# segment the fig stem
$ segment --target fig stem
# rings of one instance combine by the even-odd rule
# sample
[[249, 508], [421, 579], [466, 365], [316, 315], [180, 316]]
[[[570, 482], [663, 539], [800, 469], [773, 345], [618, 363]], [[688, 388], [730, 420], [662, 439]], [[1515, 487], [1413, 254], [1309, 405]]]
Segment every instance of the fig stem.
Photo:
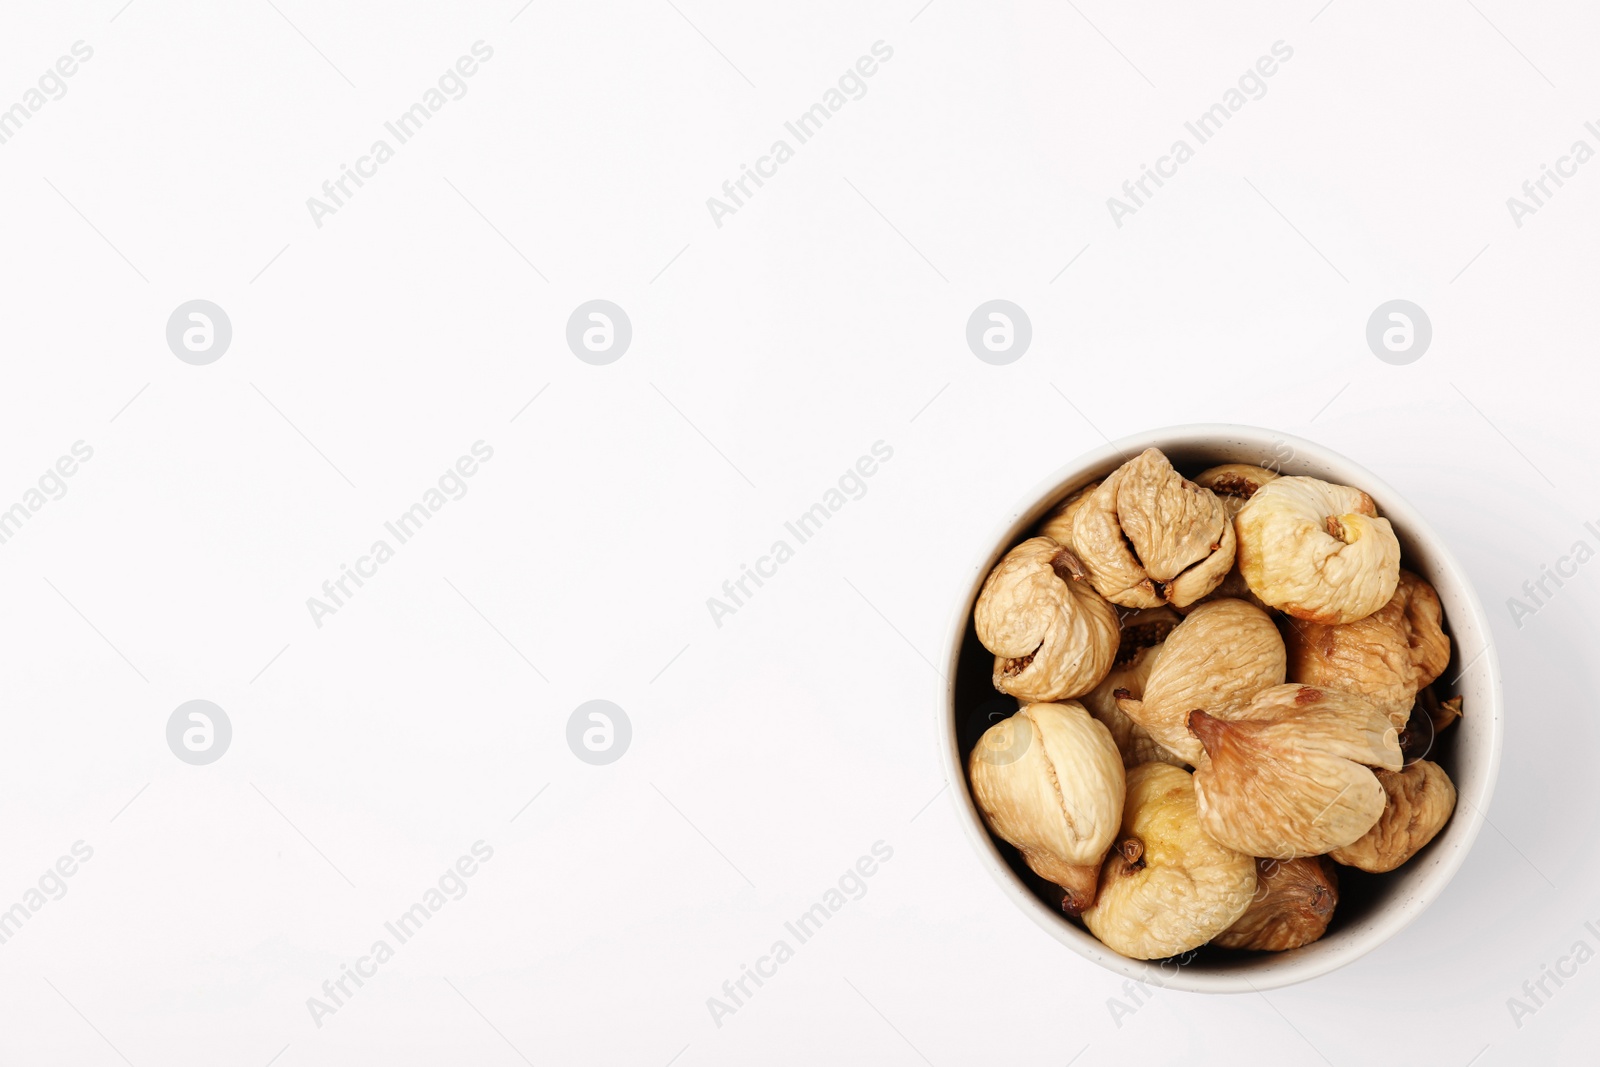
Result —
[[1051, 567], [1059, 577], [1066, 581], [1086, 581], [1089, 576], [1087, 568], [1080, 558], [1069, 548], [1062, 546], [1051, 559]]
[[1197, 708], [1189, 712], [1185, 722], [1189, 732], [1199, 740], [1209, 753], [1221, 738], [1224, 727], [1222, 721]]
[[1144, 845], [1138, 837], [1130, 835], [1117, 843], [1116, 850], [1131, 870], [1142, 869], [1145, 865], [1143, 859]]

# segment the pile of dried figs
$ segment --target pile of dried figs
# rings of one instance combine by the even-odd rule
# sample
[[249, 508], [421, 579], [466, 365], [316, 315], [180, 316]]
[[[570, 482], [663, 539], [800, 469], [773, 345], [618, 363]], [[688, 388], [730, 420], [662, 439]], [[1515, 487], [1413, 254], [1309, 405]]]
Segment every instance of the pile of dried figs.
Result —
[[1402, 568], [1400, 543], [1370, 497], [1359, 489], [1241, 464], [1222, 464], [1187, 478], [1153, 447], [1061, 502], [1032, 536], [1009, 550], [981, 587], [972, 618], [977, 638], [993, 658], [992, 685], [1020, 705], [1014, 713], [995, 715], [968, 759], [972, 794], [992, 833], [1015, 847], [1033, 873], [1060, 889], [1062, 907], [1111, 949], [1131, 958], [1160, 960], [1210, 944], [1236, 950], [1283, 951], [1316, 941], [1327, 929], [1338, 901], [1338, 865], [1385, 873], [1408, 861], [1444, 827], [1455, 808], [1456, 790], [1441, 766], [1424, 758], [1434, 737], [1461, 713], [1461, 697], [1441, 700], [1431, 688], [1452, 657], [1440, 600], [1428, 582]]

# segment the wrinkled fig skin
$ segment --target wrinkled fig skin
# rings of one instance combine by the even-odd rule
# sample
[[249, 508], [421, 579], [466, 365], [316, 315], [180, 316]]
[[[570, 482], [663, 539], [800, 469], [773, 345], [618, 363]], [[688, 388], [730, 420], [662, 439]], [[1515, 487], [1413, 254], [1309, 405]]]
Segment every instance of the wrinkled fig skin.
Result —
[[1338, 901], [1336, 867], [1324, 857], [1306, 857], [1287, 860], [1257, 859], [1257, 891], [1246, 913], [1211, 943], [1225, 948], [1264, 951], [1284, 951], [1304, 946], [1319, 939], [1325, 933]]
[[1062, 577], [1077, 567], [1076, 557], [1048, 537], [1034, 537], [1011, 549], [987, 579], [978, 597], [973, 619], [979, 640], [996, 658], [992, 680], [998, 690], [1029, 701], [1050, 701], [1079, 696], [1092, 690], [1110, 669], [1118, 647], [1119, 631], [1115, 610], [1085, 582]]
[[1074, 701], [1056, 704], [1032, 704], [990, 728], [974, 748], [968, 763], [973, 796], [991, 831], [1018, 849], [1031, 870], [1064, 889], [1063, 909], [1075, 915], [1094, 901], [1100, 863], [1114, 840], [1121, 819], [1125, 788], [1123, 761], [1107, 729]]
[[1155, 741], [1187, 762], [1197, 764], [1203, 751], [1199, 741], [1188, 731], [1187, 715], [1198, 707], [1218, 717], [1229, 718], [1263, 690], [1284, 683], [1286, 660], [1283, 638], [1267, 613], [1241, 600], [1215, 600], [1193, 609], [1163, 642], [1161, 654], [1144, 685], [1142, 699], [1136, 698], [1131, 690], [1117, 699], [1118, 709], [1145, 729]]
[[1362, 698], [1338, 691], [1288, 684], [1266, 689], [1228, 721], [1197, 709], [1188, 715], [1189, 728], [1205, 747], [1205, 758], [1198, 762], [1194, 777], [1200, 816], [1207, 833], [1217, 842], [1258, 857], [1281, 859], [1324, 854], [1352, 843], [1372, 828], [1384, 811], [1387, 793], [1370, 767], [1399, 771], [1403, 762], [1396, 731], [1385, 716]]
[[1082, 500], [1072, 518], [1072, 545], [1088, 570], [1090, 581], [1105, 598], [1127, 608], [1152, 608], [1167, 603], [1182, 607], [1214, 590], [1233, 565], [1236, 535], [1225, 508], [1213, 493], [1180, 476], [1159, 450], [1151, 448], [1119, 467]]
[[1387, 803], [1377, 822], [1368, 833], [1350, 845], [1330, 851], [1329, 856], [1336, 862], [1372, 873], [1385, 873], [1402, 865], [1430, 842], [1449, 820], [1456, 802], [1456, 791], [1449, 777], [1438, 764], [1425, 760], [1418, 760], [1398, 772], [1379, 770], [1376, 775], [1387, 796]]
[[1252, 592], [1236, 565], [1224, 577], [1221, 583], [1208, 595], [1179, 610], [1186, 614], [1191, 612], [1197, 607], [1215, 600], [1224, 599], [1242, 600], [1264, 611], [1272, 610]]
[[1334, 626], [1293, 620], [1286, 633], [1289, 680], [1311, 685], [1339, 689], [1365, 696], [1398, 727], [1404, 727], [1418, 693], [1440, 675], [1450, 660], [1450, 638], [1442, 631], [1443, 611], [1436, 593], [1426, 581], [1407, 571], [1401, 571], [1394, 594], [1384, 606], [1363, 619]]
[[1154, 740], [1144, 728], [1131, 720], [1118, 707], [1116, 693], [1121, 690], [1142, 697], [1145, 684], [1161, 650], [1163, 640], [1182, 618], [1169, 607], [1133, 612], [1123, 618], [1121, 641], [1114, 666], [1104, 680], [1081, 700], [1090, 714], [1108, 728], [1128, 768], [1147, 762], [1162, 762], [1186, 768], [1188, 764]]
[[1384, 606], [1394, 593], [1399, 577], [1400, 547], [1388, 520], [1377, 516], [1376, 507], [1368, 495], [1353, 488], [1298, 476], [1276, 478], [1260, 487], [1245, 504], [1235, 520], [1240, 571], [1259, 599], [1301, 620], [1328, 624], [1353, 623]]
[[[1243, 464], [1224, 464], [1204, 471], [1194, 479], [1197, 484], [1212, 491], [1224, 507], [1230, 525], [1247, 501], [1261, 485], [1280, 476], [1275, 472], [1259, 467]], [[1240, 570], [1236, 558], [1235, 563], [1217, 587], [1195, 604], [1203, 603], [1218, 599], [1238, 599], [1247, 601], [1264, 610], [1269, 608], [1250, 589]]]
[[1117, 516], [1124, 535], [1133, 546], [1149, 576], [1155, 581], [1171, 583], [1190, 567], [1215, 556], [1228, 526], [1226, 512], [1214, 495], [1182, 477], [1159, 450], [1148, 449], [1123, 467], [1116, 495]]
[[1072, 527], [1076, 514], [1092, 491], [1099, 486], [1099, 482], [1093, 482], [1069, 495], [1065, 501], [1053, 509], [1039, 529], [1037, 534], [1048, 537], [1067, 548], [1072, 548]]
[[1263, 485], [1280, 476], [1275, 472], [1261, 467], [1245, 464], [1229, 463], [1210, 468], [1195, 477], [1196, 484], [1213, 492], [1224, 506], [1230, 521], [1234, 518], [1254, 493]]
[[1256, 863], [1252, 857], [1217, 844], [1202, 831], [1197, 813], [1195, 792], [1190, 773], [1165, 764], [1150, 762], [1127, 772], [1127, 794], [1119, 836], [1101, 871], [1098, 899], [1081, 917], [1091, 932], [1112, 950], [1134, 959], [1161, 959], [1197, 948], [1234, 924], [1247, 911], [1256, 889]]

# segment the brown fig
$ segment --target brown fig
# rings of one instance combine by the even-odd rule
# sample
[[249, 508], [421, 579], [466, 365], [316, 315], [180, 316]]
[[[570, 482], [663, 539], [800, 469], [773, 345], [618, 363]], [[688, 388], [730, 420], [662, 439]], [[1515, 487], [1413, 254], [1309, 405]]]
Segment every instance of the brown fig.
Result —
[[1375, 773], [1386, 795], [1385, 807], [1375, 825], [1362, 837], [1346, 846], [1332, 850], [1328, 855], [1336, 862], [1374, 873], [1391, 871], [1406, 862], [1432, 840], [1448, 821], [1453, 811], [1457, 796], [1453, 783], [1439, 764], [1419, 759], [1399, 771], [1380, 770]]
[[1211, 942], [1219, 947], [1265, 951], [1283, 951], [1303, 946], [1319, 939], [1327, 929], [1338, 900], [1336, 868], [1324, 857], [1304, 857], [1285, 860], [1257, 859], [1257, 891], [1245, 914]]
[[1401, 571], [1394, 593], [1384, 606], [1364, 618], [1339, 625], [1293, 620], [1285, 632], [1289, 681], [1343, 690], [1364, 696], [1385, 713], [1396, 727], [1404, 726], [1419, 692], [1438, 677], [1450, 660], [1450, 638], [1443, 632], [1440, 600], [1431, 585], [1409, 571]]

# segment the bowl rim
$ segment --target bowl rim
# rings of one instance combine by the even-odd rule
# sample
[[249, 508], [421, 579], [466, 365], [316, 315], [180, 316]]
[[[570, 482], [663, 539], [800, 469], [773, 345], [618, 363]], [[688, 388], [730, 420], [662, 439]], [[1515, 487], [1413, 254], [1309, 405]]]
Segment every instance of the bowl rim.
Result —
[[[1498, 657], [1488, 616], [1470, 580], [1449, 547], [1401, 494], [1360, 464], [1328, 446], [1288, 433], [1247, 424], [1201, 423], [1156, 428], [1129, 435], [1078, 456], [1034, 485], [991, 532], [971, 562], [944, 639], [939, 708], [939, 760], [957, 818], [979, 859], [1007, 897], [1051, 936], [1104, 968], [1148, 986], [1202, 993], [1247, 993], [1279, 988], [1320, 977], [1369, 954], [1408, 926], [1437, 899], [1465, 861], [1482, 828], [1499, 773], [1503, 742], [1503, 697]], [[1297, 953], [1264, 955], [1227, 971], [1188, 971], [1171, 961], [1141, 961], [1122, 956], [1059, 916], [1022, 881], [1000, 852], [973, 801], [959, 744], [955, 702], [958, 667], [977, 593], [990, 570], [1025, 527], [1021, 519], [1057, 498], [1074, 481], [1152, 447], [1204, 447], [1220, 439], [1262, 447], [1262, 456], [1281, 443], [1325, 466], [1347, 471], [1348, 483], [1367, 491], [1409, 539], [1426, 544], [1433, 565], [1431, 578], [1447, 577], [1485, 646], [1460, 672], [1458, 679], [1478, 664], [1487, 676], [1488, 707], [1473, 713], [1490, 724], [1484, 765], [1470, 796], [1460, 787], [1452, 821], [1466, 819], [1466, 827], [1454, 827], [1452, 849], [1426, 870], [1400, 903], [1378, 912], [1358, 939], [1344, 944], [1343, 951], [1306, 956]], [[1453, 632], [1461, 633], [1460, 621], [1453, 618]]]

